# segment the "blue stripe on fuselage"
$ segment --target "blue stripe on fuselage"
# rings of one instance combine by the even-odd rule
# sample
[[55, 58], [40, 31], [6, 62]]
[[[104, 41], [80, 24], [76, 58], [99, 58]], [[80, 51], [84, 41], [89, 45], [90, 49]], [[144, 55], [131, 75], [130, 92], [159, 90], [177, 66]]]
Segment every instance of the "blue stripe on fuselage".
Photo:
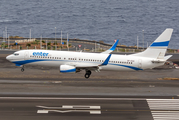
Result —
[[76, 68], [68, 70], [60, 70], [61, 73], [65, 73], [72, 72], [76, 72]]
[[143, 69], [131, 66], [126, 65], [116, 64], [109, 63], [109, 65], [121, 66], [124, 67], [132, 69], [137, 71], [138, 70], [143, 70]]
[[17, 61], [11, 62], [19, 65], [22, 65], [35, 62], [46, 61], [53, 61], [51, 60], [46, 60], [39, 59], [35, 60], [27, 60]]

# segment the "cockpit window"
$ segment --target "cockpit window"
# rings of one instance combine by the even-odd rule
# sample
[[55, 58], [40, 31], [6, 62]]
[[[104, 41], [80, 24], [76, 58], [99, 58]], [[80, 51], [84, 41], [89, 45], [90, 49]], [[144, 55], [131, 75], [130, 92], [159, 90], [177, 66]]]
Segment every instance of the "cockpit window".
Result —
[[15, 56], [18, 56], [20, 54], [18, 53], [14, 53]]

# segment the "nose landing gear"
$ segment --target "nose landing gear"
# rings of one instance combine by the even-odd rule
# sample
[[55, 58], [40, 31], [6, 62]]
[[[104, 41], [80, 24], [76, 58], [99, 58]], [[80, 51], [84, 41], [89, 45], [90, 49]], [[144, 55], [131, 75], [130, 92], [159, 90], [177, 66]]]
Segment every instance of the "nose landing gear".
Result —
[[22, 66], [21, 71], [22, 72], [24, 72], [24, 66]]
[[88, 79], [90, 76], [91, 75], [91, 71], [89, 70], [87, 70], [85, 75], [85, 79], [86, 77]]

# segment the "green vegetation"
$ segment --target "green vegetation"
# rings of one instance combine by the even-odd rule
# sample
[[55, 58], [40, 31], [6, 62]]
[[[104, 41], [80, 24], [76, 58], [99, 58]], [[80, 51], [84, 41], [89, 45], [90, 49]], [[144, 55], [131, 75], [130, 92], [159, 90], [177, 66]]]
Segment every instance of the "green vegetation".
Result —
[[43, 41], [42, 39], [42, 43], [45, 43], [44, 39]]
[[121, 52], [125, 52], [125, 49], [123, 48], [120, 49]]
[[9, 38], [11, 39], [15, 38], [13, 39], [18, 39], [19, 38], [20, 39], [24, 37], [16, 36], [11, 36]]
[[51, 42], [48, 42], [47, 44], [48, 46], [51, 45]]
[[174, 50], [170, 49], [168, 49], [167, 52], [170, 53], [174, 53]]
[[67, 45], [70, 47], [71, 47], [71, 44]]
[[5, 48], [9, 47], [7, 46], [9, 45], [5, 44]]
[[47, 49], [50, 50], [51, 48], [51, 46], [48, 46]]
[[103, 43], [105, 42], [101, 40], [101, 41], [98, 42]]
[[4, 41], [1, 45], [2, 48], [5, 47], [5, 44]]
[[26, 46], [30, 47], [32, 45], [29, 43], [27, 43]]
[[62, 49], [63, 47], [62, 46], [58, 47]]
[[3, 42], [1, 45], [1, 48], [7, 48], [9, 46]]
[[56, 40], [53, 44], [53, 45], [57, 45], [57, 41]]

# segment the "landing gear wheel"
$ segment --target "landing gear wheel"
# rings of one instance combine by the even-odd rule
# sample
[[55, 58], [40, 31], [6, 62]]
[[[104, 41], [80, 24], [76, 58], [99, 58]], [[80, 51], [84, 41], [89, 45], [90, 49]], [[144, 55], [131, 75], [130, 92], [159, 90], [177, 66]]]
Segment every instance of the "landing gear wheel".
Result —
[[85, 75], [85, 79], [86, 77], [88, 79], [90, 76], [91, 75], [86, 73]]
[[91, 71], [89, 69], [87, 72], [86, 70], [85, 78], [89, 79], [88, 78], [90, 77], [91, 73]]
[[21, 68], [21, 72], [24, 72], [24, 68]]

